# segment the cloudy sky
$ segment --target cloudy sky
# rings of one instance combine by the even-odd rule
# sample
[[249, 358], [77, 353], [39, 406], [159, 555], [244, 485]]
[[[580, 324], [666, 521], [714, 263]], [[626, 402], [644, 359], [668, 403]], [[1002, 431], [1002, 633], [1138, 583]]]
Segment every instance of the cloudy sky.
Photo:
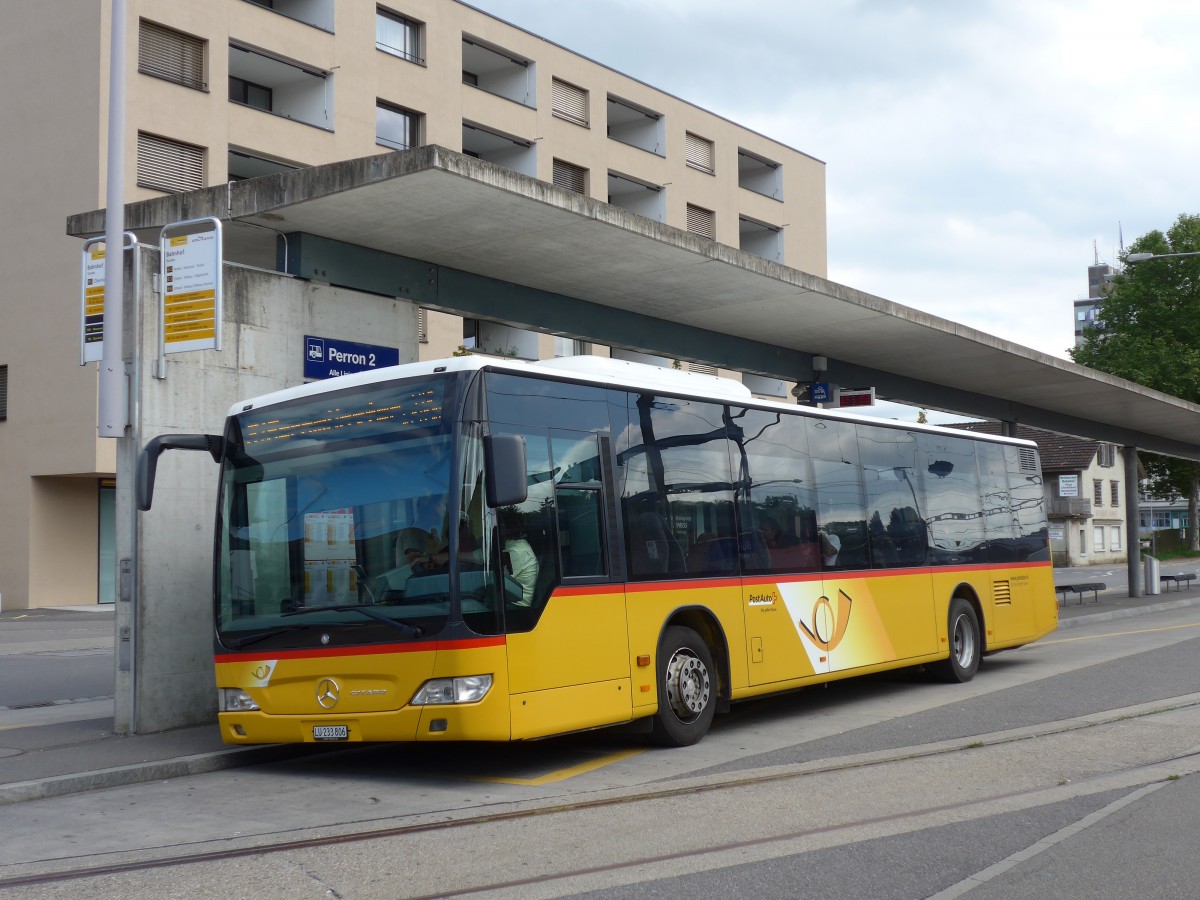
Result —
[[1200, 214], [1200, 2], [1182, 0], [712, 0], [472, 0], [475, 6], [570, 49], [821, 159], [826, 163], [830, 279], [1060, 357], [1073, 343], [1072, 301], [1087, 294], [1086, 268], [1093, 260], [1093, 242], [1101, 262], [1117, 262], [1121, 226], [1126, 243], [1152, 229], [1167, 229], [1180, 213]]

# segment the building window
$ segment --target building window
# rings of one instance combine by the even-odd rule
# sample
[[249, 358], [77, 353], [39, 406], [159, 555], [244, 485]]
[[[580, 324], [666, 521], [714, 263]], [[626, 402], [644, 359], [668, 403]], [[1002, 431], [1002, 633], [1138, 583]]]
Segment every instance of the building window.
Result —
[[7, 417], [8, 383], [8, 366], [3, 364], [0, 368], [0, 421], [5, 421]]
[[229, 181], [237, 181], [272, 174], [293, 171], [299, 166], [246, 151], [237, 149], [231, 146], [228, 150], [227, 157], [227, 172]]
[[1103, 467], [1112, 467], [1115, 463], [1115, 446], [1110, 444], [1100, 444], [1097, 452], [1098, 464]]
[[783, 252], [782, 231], [779, 227], [744, 217], [739, 217], [739, 248], [768, 260], [779, 262], [783, 262]]
[[715, 239], [715, 212], [691, 204], [687, 204], [686, 211], [687, 230], [709, 239]]
[[587, 195], [587, 169], [559, 159], [553, 159], [553, 183], [557, 186], [572, 191]]
[[1110, 505], [1114, 508], [1118, 508], [1120, 505], [1120, 498], [1119, 481], [1110, 481], [1110, 497], [1111, 501]]
[[330, 73], [294, 62], [233, 41], [229, 45], [229, 84], [228, 99], [232, 102], [330, 131], [335, 118], [334, 102], [336, 95]]
[[552, 81], [552, 111], [554, 115], [585, 127], [589, 125], [589, 114], [588, 91], [555, 78]]
[[273, 91], [270, 87], [254, 83], [235, 76], [229, 76], [229, 100], [247, 105], [257, 109], [270, 112], [273, 108]]
[[665, 193], [662, 187], [627, 176], [609, 170], [607, 178], [608, 188], [607, 203], [660, 222], [665, 221]]
[[138, 72], [163, 79], [197, 90], [208, 90], [205, 75], [205, 55], [206, 41], [145, 20], [139, 20]]
[[685, 136], [685, 161], [688, 166], [710, 174], [715, 174], [715, 156], [713, 142], [707, 139], [688, 132]]
[[376, 47], [380, 50], [418, 64], [424, 64], [425, 61], [421, 54], [421, 24], [378, 6], [376, 18]]
[[1105, 552], [1105, 530], [1104, 526], [1093, 526], [1093, 550], [1100, 553]]
[[1110, 551], [1117, 552], [1122, 549], [1121, 538], [1121, 528], [1118, 526], [1110, 526], [1109, 530], [1110, 538]]
[[464, 83], [531, 108], [536, 108], [536, 85], [534, 67], [531, 61], [520, 57], [515, 53], [464, 35], [462, 39], [462, 74]]
[[376, 110], [376, 143], [397, 150], [405, 150], [419, 145], [420, 114], [378, 100]]
[[1096, 507], [1103, 507], [1103, 481], [1099, 480], [1094, 480], [1093, 485], [1093, 501]]
[[191, 191], [205, 186], [205, 152], [204, 148], [145, 133], [139, 131], [137, 155], [137, 186], [170, 193]]
[[739, 148], [738, 155], [738, 181], [741, 188], [778, 200], [782, 200], [782, 169], [780, 164]]
[[561, 336], [554, 336], [554, 355], [556, 358], [577, 356], [590, 355], [591, 351], [591, 346], [589, 342]]
[[607, 136], [612, 139], [661, 156], [663, 155], [663, 117], [661, 113], [655, 112], [608, 94], [607, 101]]
[[334, 0], [246, 0], [253, 4], [270, 10], [277, 14], [329, 32], [334, 30]]
[[1087, 533], [1085, 528], [1079, 528], [1079, 535], [1080, 557], [1087, 557]]

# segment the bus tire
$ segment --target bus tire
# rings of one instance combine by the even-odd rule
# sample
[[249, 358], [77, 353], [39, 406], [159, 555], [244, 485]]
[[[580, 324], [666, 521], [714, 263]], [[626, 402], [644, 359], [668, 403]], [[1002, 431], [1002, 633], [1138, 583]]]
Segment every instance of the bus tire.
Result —
[[716, 709], [717, 680], [711, 653], [703, 639], [692, 629], [681, 626], [671, 626], [665, 630], [659, 644], [657, 664], [659, 707], [652, 726], [652, 739], [660, 745], [678, 747], [691, 745], [699, 741], [709, 729]]
[[982, 651], [981, 634], [978, 616], [972, 604], [961, 597], [956, 597], [951, 601], [948, 622], [948, 635], [950, 646], [950, 656], [936, 668], [936, 674], [944, 681], [952, 683], [963, 683], [971, 681], [979, 667]]

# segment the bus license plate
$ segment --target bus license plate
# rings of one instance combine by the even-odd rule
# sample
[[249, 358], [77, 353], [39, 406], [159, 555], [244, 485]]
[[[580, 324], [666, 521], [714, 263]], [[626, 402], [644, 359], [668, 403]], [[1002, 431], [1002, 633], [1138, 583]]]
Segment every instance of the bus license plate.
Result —
[[313, 726], [313, 737], [315, 741], [339, 741], [348, 739], [348, 729], [346, 725], [333, 725], [329, 726]]

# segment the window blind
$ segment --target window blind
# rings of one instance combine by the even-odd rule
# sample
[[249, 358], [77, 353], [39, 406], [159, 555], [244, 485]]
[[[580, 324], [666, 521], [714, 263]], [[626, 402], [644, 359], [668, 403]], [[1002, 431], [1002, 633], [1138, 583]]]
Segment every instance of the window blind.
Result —
[[586, 193], [586, 181], [587, 169], [558, 159], [553, 159], [553, 182], [556, 186], [582, 194]]
[[709, 239], [715, 239], [715, 212], [696, 206], [688, 203], [686, 212], [687, 220], [687, 230]]
[[711, 174], [715, 171], [714, 162], [714, 146], [712, 141], [688, 132], [685, 136], [685, 161], [688, 165]]
[[588, 91], [557, 79], [552, 79], [552, 99], [553, 113], [558, 116], [586, 127], [589, 123], [588, 110]]
[[139, 26], [139, 72], [171, 81], [198, 90], [207, 90], [204, 71], [205, 41], [142, 19]]
[[144, 133], [139, 131], [137, 157], [137, 182], [139, 186], [171, 193], [193, 190], [204, 186], [204, 148]]

